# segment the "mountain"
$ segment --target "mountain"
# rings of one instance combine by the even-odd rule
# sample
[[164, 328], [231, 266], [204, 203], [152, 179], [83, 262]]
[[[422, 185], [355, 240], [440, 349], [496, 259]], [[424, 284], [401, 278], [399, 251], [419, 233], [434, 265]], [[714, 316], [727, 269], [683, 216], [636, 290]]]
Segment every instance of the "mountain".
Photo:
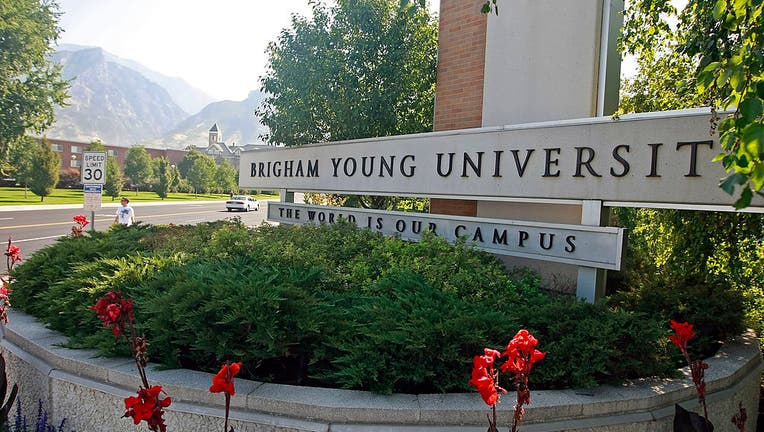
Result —
[[222, 139], [228, 144], [236, 143], [238, 145], [260, 143], [259, 134], [263, 132], [264, 128], [253, 113], [262, 100], [264, 95], [259, 91], [252, 91], [244, 101], [223, 101], [211, 103], [198, 113], [185, 119], [160, 139], [147, 142], [147, 146], [178, 149], [183, 149], [190, 145], [206, 146], [208, 139], [208, 133], [213, 124], [217, 124], [221, 132]]
[[47, 137], [87, 141], [97, 138], [110, 145], [127, 146], [162, 135], [188, 116], [164, 88], [133, 69], [110, 60], [101, 48], [91, 48], [74, 51], [61, 50], [53, 54], [53, 61], [63, 65], [62, 76], [71, 81], [69, 105], [55, 109], [56, 123], [47, 132]]
[[[116, 63], [134, 70], [138, 72], [148, 79], [160, 85], [169, 93], [172, 98], [186, 113], [193, 114], [197, 113], [208, 104], [214, 102], [215, 99], [197, 88], [189, 84], [181, 78], [175, 77], [170, 77], [150, 69], [137, 62], [129, 59], [125, 59], [112, 54], [102, 49], [105, 58], [109, 61]], [[91, 49], [96, 47], [71, 44], [62, 44], [57, 47], [57, 51], [79, 51], [85, 49]]]

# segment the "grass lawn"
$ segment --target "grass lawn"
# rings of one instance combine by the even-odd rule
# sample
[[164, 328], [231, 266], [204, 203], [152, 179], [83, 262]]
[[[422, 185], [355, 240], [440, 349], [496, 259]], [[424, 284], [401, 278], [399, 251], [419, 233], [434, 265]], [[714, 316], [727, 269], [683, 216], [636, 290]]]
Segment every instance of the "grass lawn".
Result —
[[[25, 193], [24, 188], [18, 187], [0, 187], [0, 206], [7, 205], [35, 205], [58, 204], [82, 204], [84, 201], [82, 189], [54, 189], [51, 195], [45, 197], [43, 201], [36, 195], [29, 191]], [[216, 200], [223, 200], [228, 198], [229, 194], [205, 194], [171, 193], [164, 201], [180, 201], [201, 200], [205, 201]], [[133, 202], [163, 201], [157, 194], [150, 191], [133, 192], [135, 191], [123, 191], [122, 196], [126, 196]], [[260, 194], [253, 197], [260, 200], [278, 199], [278, 195]], [[113, 202], [111, 196], [103, 196], [102, 201], [104, 204], [112, 202], [118, 203], [120, 198], [116, 198]]]

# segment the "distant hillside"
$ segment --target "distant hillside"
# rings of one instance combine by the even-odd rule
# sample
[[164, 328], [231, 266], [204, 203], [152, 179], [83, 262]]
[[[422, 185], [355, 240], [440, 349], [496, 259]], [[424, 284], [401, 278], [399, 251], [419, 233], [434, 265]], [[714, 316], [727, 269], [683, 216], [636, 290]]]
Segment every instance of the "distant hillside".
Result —
[[[106, 60], [116, 63], [134, 70], [138, 72], [148, 79], [162, 86], [169, 94], [175, 103], [179, 105], [187, 114], [193, 114], [197, 113], [208, 104], [216, 100], [197, 88], [189, 84], [181, 78], [167, 76], [152, 70], [133, 60], [121, 58], [106, 51], [102, 50]], [[79, 51], [85, 49], [97, 48], [93, 47], [71, 44], [62, 44], [57, 47], [57, 51]]]
[[53, 56], [53, 60], [63, 65], [63, 76], [71, 81], [69, 105], [55, 109], [56, 123], [47, 133], [48, 137], [86, 141], [98, 138], [108, 144], [127, 146], [162, 135], [185, 118], [187, 114], [175, 103], [165, 89], [136, 71], [108, 59], [100, 47], [76, 51], [58, 51]]
[[260, 143], [259, 134], [263, 133], [263, 128], [253, 112], [263, 99], [262, 93], [258, 91], [252, 91], [244, 101], [224, 101], [211, 103], [198, 113], [184, 120], [160, 139], [147, 142], [146, 146], [177, 149], [183, 149], [190, 145], [205, 146], [208, 142], [208, 130], [216, 123], [221, 130], [223, 141], [229, 144], [234, 143], [238, 145]]

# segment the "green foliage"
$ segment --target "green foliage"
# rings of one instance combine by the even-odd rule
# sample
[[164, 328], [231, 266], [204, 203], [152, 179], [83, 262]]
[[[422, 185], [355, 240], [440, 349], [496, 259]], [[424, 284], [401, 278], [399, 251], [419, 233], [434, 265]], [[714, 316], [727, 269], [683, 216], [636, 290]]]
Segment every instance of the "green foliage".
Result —
[[166, 198], [169, 192], [171, 185], [175, 181], [174, 177], [174, 170], [172, 170], [169, 163], [166, 158], [161, 157], [154, 160], [157, 182], [153, 190], [163, 199]]
[[134, 300], [138, 330], [147, 334], [151, 359], [168, 365], [214, 371], [223, 360], [244, 361], [241, 376], [268, 381], [374, 390], [381, 393], [467, 391], [471, 358], [486, 347], [502, 348], [519, 328], [529, 328], [539, 339], [549, 358], [534, 368], [533, 386], [542, 387], [586, 386], [630, 377], [666, 373], [676, 366], [666, 354], [666, 323], [660, 318], [636, 311], [582, 303], [544, 294], [533, 277], [510, 278], [495, 257], [462, 244], [453, 246], [430, 234], [417, 244], [391, 238], [343, 222], [322, 226], [262, 226], [254, 229], [229, 221], [186, 226], [119, 226], [85, 237], [60, 239], [57, 243], [36, 253], [14, 271], [13, 305], [40, 318], [51, 327], [71, 337], [70, 346], [95, 347], [106, 353], [126, 355], [125, 346], [100, 325], [89, 307], [108, 290], [118, 290]]
[[700, 350], [708, 350], [708, 344], [738, 334], [744, 325], [754, 328], [762, 334], [761, 306], [764, 302], [764, 240], [761, 236], [764, 231], [764, 215], [636, 209], [619, 209], [616, 215], [620, 224], [628, 229], [630, 235], [626, 252], [627, 270], [624, 290], [611, 297], [608, 302], [623, 308], [655, 314], [665, 320], [671, 319], [691, 322], [703, 333], [706, 344]]
[[[262, 89], [267, 95], [257, 113], [270, 132], [263, 137], [270, 143], [291, 146], [322, 142], [418, 133], [431, 131], [433, 119], [437, 52], [437, 23], [430, 15], [424, 0], [341, 0], [331, 7], [320, 1], [313, 2], [313, 16], [309, 18], [294, 15], [290, 28], [282, 30], [278, 40], [268, 45], [268, 70], [262, 80]], [[379, 196], [348, 196], [346, 205], [380, 209], [393, 209], [399, 198]]]
[[262, 80], [263, 91], [268, 95], [257, 112], [270, 132], [265, 138], [271, 143], [282, 143], [289, 146], [320, 142], [414, 133], [430, 131], [432, 126], [437, 49], [437, 26], [423, 1], [378, 0], [341, 1], [329, 8], [322, 2], [314, 2], [312, 19], [293, 15], [291, 27], [282, 31], [277, 41], [268, 45], [268, 70]]
[[115, 157], [111, 156], [107, 156], [106, 170], [104, 188], [105, 195], [112, 197], [112, 201], [121, 194], [124, 182], [121, 168]]
[[214, 177], [214, 190], [218, 193], [224, 193], [234, 191], [238, 191], [238, 179], [237, 181], [238, 170], [232, 166], [227, 161], [217, 165]]
[[177, 167], [180, 171], [181, 177], [186, 178], [188, 177], [188, 173], [196, 159], [204, 156], [202, 153], [195, 149], [190, 149], [186, 154]]
[[[47, 309], [63, 298], [49, 296], [50, 291], [56, 284], [70, 276], [70, 272], [76, 266], [99, 259], [117, 258], [146, 250], [141, 240], [156, 228], [139, 224], [129, 228], [115, 224], [106, 232], [93, 232], [87, 237], [61, 237], [52, 245], [42, 249], [24, 260], [14, 271], [18, 283], [14, 282], [14, 306], [37, 316], [42, 316], [51, 311]], [[66, 292], [74, 291], [71, 286], [65, 288]]]
[[671, 374], [676, 366], [670, 359], [666, 336], [666, 321], [649, 313], [633, 312], [627, 310], [609, 309], [603, 305], [595, 305], [575, 301], [569, 298], [555, 298], [548, 302], [540, 302], [521, 312], [518, 318], [528, 330], [540, 340], [540, 348], [547, 353], [546, 358], [534, 368], [532, 382], [552, 388], [566, 388], [572, 383], [580, 387], [591, 387], [604, 382], [617, 382], [629, 378]]
[[347, 388], [363, 388], [382, 393], [401, 392], [414, 393], [427, 389], [442, 391], [462, 391], [466, 389], [465, 371], [469, 371], [472, 356], [481, 351], [492, 324], [476, 306], [462, 300], [458, 296], [433, 287], [421, 276], [406, 270], [390, 271], [361, 295], [355, 294], [335, 297], [335, 301], [343, 306], [335, 309], [332, 321], [335, 330], [329, 334], [315, 361], [320, 380]]
[[14, 142], [10, 143], [9, 148], [9, 156], [10, 170], [8, 174], [16, 178], [17, 183], [28, 188], [32, 180], [34, 172], [32, 166], [35, 155], [39, 145], [35, 139], [30, 137], [25, 136], [18, 139]]
[[41, 201], [50, 194], [58, 182], [59, 174], [60, 156], [52, 150], [50, 144], [47, 140], [43, 140], [38, 144], [38, 149], [34, 154], [31, 162], [32, 174], [30, 181], [30, 188], [33, 193], [41, 197]]
[[8, 169], [8, 144], [17, 140], [29, 132], [40, 133], [54, 121], [54, 106], [63, 105], [67, 95], [68, 83], [61, 78], [61, 68], [50, 61], [49, 56], [53, 51], [61, 30], [58, 26], [60, 11], [55, 1], [43, 0], [4, 0], [0, 8], [0, 171], [4, 176]]
[[135, 186], [144, 187], [149, 185], [153, 176], [153, 167], [151, 157], [143, 146], [134, 146], [129, 149], [125, 160], [124, 169], [124, 173], [131, 181]]
[[[637, 55], [640, 68], [638, 77], [624, 87], [628, 95], [621, 108], [624, 112], [693, 107], [702, 104], [734, 112], [719, 117], [720, 122], [712, 126], [713, 131], [719, 133], [722, 151], [714, 160], [722, 163], [728, 174], [719, 186], [731, 195], [740, 190], [735, 208], [749, 207], [754, 194], [764, 195], [764, 115], [764, 57], [761, 53], [764, 45], [764, 4], [760, 1], [690, 0], [682, 11], [678, 12], [669, 0], [635, 0], [626, 11], [623, 35], [619, 43], [622, 51]], [[670, 25], [672, 20], [678, 20], [677, 25]]]
[[195, 193], [205, 193], [211, 190], [214, 185], [215, 178], [215, 174], [217, 170], [217, 166], [214, 159], [206, 155], [201, 154], [195, 158], [186, 176], [188, 181], [193, 188]]

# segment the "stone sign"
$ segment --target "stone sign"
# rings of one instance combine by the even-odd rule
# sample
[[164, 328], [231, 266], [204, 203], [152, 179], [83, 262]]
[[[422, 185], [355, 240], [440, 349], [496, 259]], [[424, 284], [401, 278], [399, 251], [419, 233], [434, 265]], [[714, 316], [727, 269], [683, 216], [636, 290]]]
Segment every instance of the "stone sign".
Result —
[[[634, 205], [645, 207], [661, 207], [669, 203], [689, 208], [718, 210], [720, 206], [730, 207], [734, 199], [718, 187], [719, 180], [726, 175], [721, 164], [711, 161], [720, 151], [717, 137], [709, 135], [709, 110], [696, 109], [629, 116], [617, 120], [606, 117], [389, 137], [317, 144], [263, 151], [244, 152], [241, 156], [240, 185], [245, 188], [364, 194], [460, 198], [487, 200], [565, 199], [570, 200], [601, 200], [605, 206]], [[764, 209], [764, 199], [755, 196], [751, 209]]]
[[419, 240], [427, 230], [452, 242], [462, 237], [470, 244], [492, 253], [566, 263], [589, 267], [616, 270], [620, 270], [624, 232], [621, 228], [541, 223], [494, 219], [402, 212], [395, 212], [365, 209], [309, 205], [279, 202], [270, 202], [268, 206], [268, 220], [282, 223], [306, 225], [311, 224], [335, 223], [341, 219], [386, 235], [396, 235], [407, 240]]

